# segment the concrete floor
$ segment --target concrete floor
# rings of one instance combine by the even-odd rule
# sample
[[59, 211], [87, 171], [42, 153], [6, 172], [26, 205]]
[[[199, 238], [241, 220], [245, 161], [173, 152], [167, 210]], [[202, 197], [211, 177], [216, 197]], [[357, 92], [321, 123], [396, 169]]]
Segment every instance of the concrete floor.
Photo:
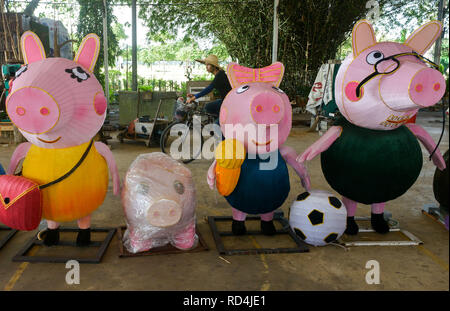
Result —
[[[428, 154], [422, 147], [424, 163], [420, 176], [411, 189], [403, 196], [387, 204], [387, 210], [391, 212], [402, 228], [408, 230], [425, 242], [422, 246], [375, 247], [353, 247], [346, 251], [338, 246], [310, 247], [310, 253], [219, 256], [205, 217], [216, 215], [231, 215], [231, 210], [224, 198], [209, 190], [205, 177], [210, 161], [206, 160], [197, 160], [187, 165], [192, 171], [198, 194], [197, 218], [198, 228], [210, 249], [202, 252], [127, 258], [119, 258], [119, 242], [116, 234], [108, 248], [101, 264], [82, 264], [80, 285], [67, 285], [65, 280], [67, 271], [64, 264], [30, 263], [15, 263], [10, 260], [36, 232], [18, 232], [0, 252], [0, 289], [11, 290], [244, 290], [443, 290], [449, 291], [449, 232], [440, 224], [422, 214], [421, 210], [424, 204], [435, 203], [432, 187], [432, 181], [435, 168], [428, 158]], [[120, 198], [112, 195], [111, 183], [105, 202], [93, 215], [93, 226], [117, 227], [125, 224]], [[115, 140], [111, 140], [112, 150], [118, 165], [121, 178], [138, 154], [159, 151], [159, 148], [146, 148], [143, 143], [129, 142], [122, 144]], [[285, 237], [247, 237], [229, 237], [226, 246], [245, 245], [252, 247], [269, 247], [275, 245], [291, 245]], [[286, 143], [300, 153], [318, 138], [318, 133], [308, 133], [306, 127], [295, 127]], [[442, 127], [441, 114], [425, 112], [419, 115], [417, 123], [423, 126], [437, 142]], [[333, 191], [325, 181], [320, 168], [320, 160], [319, 156], [308, 164], [313, 188]], [[365, 267], [368, 260], [376, 260], [380, 263], [381, 281], [380, 285], [368, 285], [365, 280], [368, 271]], [[281, 209], [287, 215], [289, 206], [303, 189], [293, 169], [289, 168], [291, 180], [291, 193]], [[6, 169], [15, 146], [0, 146], [0, 161]], [[440, 148], [443, 152], [449, 148], [448, 125]], [[361, 205], [357, 215], [370, 216], [370, 207]], [[397, 233], [388, 233], [387, 238], [398, 239]], [[37, 254], [45, 253], [46, 249], [38, 249]]]

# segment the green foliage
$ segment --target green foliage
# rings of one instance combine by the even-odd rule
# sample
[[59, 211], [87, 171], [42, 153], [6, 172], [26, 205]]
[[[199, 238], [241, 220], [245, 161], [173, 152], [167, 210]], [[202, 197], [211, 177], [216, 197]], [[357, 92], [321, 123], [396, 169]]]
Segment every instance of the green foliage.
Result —
[[149, 47], [138, 47], [138, 59], [146, 64], [150, 65], [158, 61], [191, 61], [195, 59], [200, 59], [205, 57], [209, 54], [215, 54], [222, 60], [228, 58], [229, 56], [225, 47], [222, 43], [218, 42], [210, 49], [202, 50], [197, 42], [191, 39], [187, 38], [177, 40], [172, 37], [174, 36], [164, 36], [152, 36], [151, 40], [158, 40]]
[[[412, 1], [408, 0], [390, 0], [383, 3], [380, 8], [382, 13], [379, 20], [376, 22], [385, 27], [388, 31], [396, 27], [404, 28], [405, 34], [410, 34], [419, 26], [431, 20], [436, 20], [437, 18], [439, 0], [416, 0]], [[444, 27], [448, 28], [448, 6], [444, 11]]]
[[[165, 32], [174, 36], [178, 36], [178, 30], [183, 27], [186, 38], [205, 38], [222, 42], [227, 53], [236, 61], [245, 66], [254, 67], [263, 67], [271, 64], [272, 50], [273, 0], [225, 1], [204, 0], [200, 1], [178, 0], [176, 5], [169, 5], [174, 0], [146, 0], [141, 2], [139, 16], [144, 19], [151, 33]], [[301, 1], [280, 1], [279, 8], [279, 33], [278, 58], [286, 67], [285, 76], [281, 86], [290, 97], [294, 96], [301, 85], [311, 85], [320, 66], [323, 62], [334, 57], [339, 47], [351, 30], [354, 23], [359, 19], [365, 17], [367, 0], [348, 0], [344, 1], [326, 0], [303, 0]], [[214, 47], [214, 54], [221, 54], [220, 48]]]
[[141, 85], [137, 88], [141, 91], [144, 92], [151, 91], [149, 92], [153, 91], [153, 87], [149, 85]]
[[[81, 40], [86, 35], [90, 33], [95, 33], [100, 37], [101, 45], [98, 58], [97, 63], [94, 69], [94, 73], [101, 84], [104, 85], [104, 74], [99, 71], [104, 65], [103, 33], [103, 13], [104, 11], [103, 0], [78, 0], [80, 7], [78, 29], [78, 39]], [[108, 61], [110, 66], [115, 64], [115, 61], [119, 47], [117, 38], [112, 25], [117, 24], [117, 18], [112, 13], [112, 7], [107, 5], [107, 10], [108, 20], [107, 24], [108, 46]]]
[[213, 80], [213, 76], [210, 74], [204, 74], [200, 75], [194, 75], [191, 80], [192, 81], [209, 81]]
[[301, 96], [302, 97], [306, 98], [308, 97], [311, 90], [311, 86], [309, 85], [300, 85], [297, 90], [297, 94]]

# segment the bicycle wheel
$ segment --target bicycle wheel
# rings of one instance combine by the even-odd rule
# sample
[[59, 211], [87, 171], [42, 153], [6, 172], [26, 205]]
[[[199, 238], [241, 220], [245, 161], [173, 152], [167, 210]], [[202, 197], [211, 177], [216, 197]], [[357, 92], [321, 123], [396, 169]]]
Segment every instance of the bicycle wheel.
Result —
[[163, 153], [165, 153], [178, 160], [186, 164], [191, 162], [201, 155], [203, 140], [201, 133], [193, 129], [192, 123], [174, 122], [167, 127], [161, 134], [160, 146]]

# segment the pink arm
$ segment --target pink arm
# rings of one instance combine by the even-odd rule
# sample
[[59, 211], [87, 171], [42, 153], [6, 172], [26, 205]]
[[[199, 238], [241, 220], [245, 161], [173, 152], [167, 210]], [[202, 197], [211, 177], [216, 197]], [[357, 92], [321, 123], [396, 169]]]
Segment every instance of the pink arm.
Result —
[[13, 175], [19, 163], [26, 155], [29, 149], [32, 145], [29, 141], [24, 143], [20, 144], [15, 150], [11, 158], [11, 159], [7, 172], [8, 175]]
[[302, 163], [313, 159], [319, 154], [328, 149], [336, 140], [341, 135], [342, 131], [342, 127], [338, 126], [332, 126], [319, 140], [314, 143], [303, 152], [301, 156], [297, 157], [297, 162]]
[[215, 184], [215, 174], [216, 160], [214, 160], [209, 169], [207, 175], [207, 182], [211, 190], [214, 190]]
[[119, 195], [120, 193], [121, 184], [117, 166], [114, 158], [108, 146], [100, 142], [95, 142], [94, 145], [96, 149], [105, 159], [109, 168], [112, 177], [113, 183], [113, 192], [115, 195]]
[[[405, 125], [411, 130], [411, 131], [421, 142], [431, 155], [436, 146], [432, 138], [423, 128], [416, 124], [409, 123]], [[445, 169], [446, 165], [441, 153], [439, 149], [438, 148], [434, 154], [433, 153], [432, 160], [433, 162], [441, 171]]]
[[282, 157], [284, 158], [286, 162], [294, 168], [298, 176], [300, 177], [302, 185], [306, 190], [306, 191], [310, 191], [310, 186], [311, 184], [309, 175], [303, 163], [296, 162], [297, 154], [293, 148], [286, 146], [281, 146], [279, 149], [280, 152]]

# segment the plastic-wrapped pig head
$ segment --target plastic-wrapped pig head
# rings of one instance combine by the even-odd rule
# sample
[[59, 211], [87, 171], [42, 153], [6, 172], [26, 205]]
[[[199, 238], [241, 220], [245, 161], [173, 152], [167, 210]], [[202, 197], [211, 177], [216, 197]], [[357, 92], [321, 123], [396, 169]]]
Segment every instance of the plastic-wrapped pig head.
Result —
[[195, 190], [190, 170], [180, 163], [165, 154], [158, 152], [147, 154], [142, 154], [137, 157], [128, 170], [125, 179], [125, 185], [122, 192], [122, 201], [128, 224], [134, 231], [138, 230], [145, 231], [147, 230], [156, 232], [166, 228], [173, 227], [179, 228], [190, 224], [194, 220], [196, 203]]
[[442, 24], [435, 20], [422, 26], [413, 32], [404, 43], [388, 42], [377, 42], [372, 26], [365, 20], [361, 20], [354, 26], [352, 36], [352, 52], [343, 62], [336, 77], [335, 98], [340, 111], [349, 122], [362, 127], [379, 130], [392, 130], [403, 124], [420, 109], [436, 104], [444, 94], [446, 85], [443, 77], [434, 64], [422, 56], [429, 49], [442, 32]]
[[97, 61], [100, 45], [99, 37], [94, 34], [87, 35], [82, 41], [74, 60], [62, 58], [46, 58], [45, 50], [39, 38], [32, 31], [26, 31], [21, 38], [21, 44], [25, 65], [17, 72], [12, 86], [12, 90], [6, 101], [7, 112], [10, 118], [29, 142], [42, 148], [65, 148], [79, 145], [88, 141], [100, 130], [106, 115], [107, 104], [102, 87], [92, 72]]
[[[291, 129], [292, 121], [292, 109], [287, 95], [278, 87], [283, 79], [284, 69], [283, 63], [276, 62], [271, 65], [263, 68], [248, 68], [234, 63], [230, 63], [227, 68], [227, 75], [231, 85], [232, 89], [225, 98], [222, 104], [219, 117], [222, 132], [227, 139], [236, 139], [242, 142], [248, 152], [255, 154], [263, 154], [275, 151], [284, 143], [288, 136]], [[276, 127], [279, 135], [275, 136], [269, 134]], [[251, 133], [252, 130], [255, 135], [244, 135], [244, 133]]]

